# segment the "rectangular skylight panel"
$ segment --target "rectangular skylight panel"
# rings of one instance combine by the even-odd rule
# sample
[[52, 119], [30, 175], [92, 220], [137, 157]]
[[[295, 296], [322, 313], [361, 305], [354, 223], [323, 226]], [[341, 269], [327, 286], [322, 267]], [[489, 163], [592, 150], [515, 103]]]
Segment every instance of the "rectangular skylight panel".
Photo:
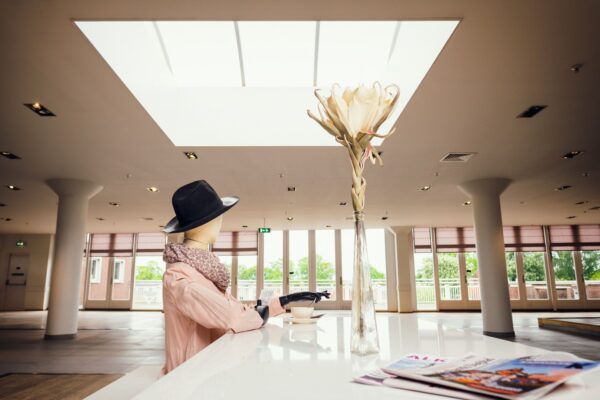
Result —
[[251, 21], [253, 22], [239, 22], [240, 37], [246, 81], [246, 86], [261, 87], [310, 87], [313, 83], [316, 22], [281, 22]]
[[374, 81], [381, 80], [384, 76], [397, 22], [393, 21], [377, 21], [341, 22], [323, 21], [320, 25], [320, 35], [318, 59], [317, 86], [329, 86], [334, 83], [338, 83], [343, 86], [355, 86], [361, 83], [371, 85]]
[[172, 76], [166, 63], [152, 23], [151, 21], [78, 21], [75, 23], [91, 43], [124, 83], [131, 89], [135, 87], [162, 86], [172, 84]]
[[170, 66], [177, 85], [182, 87], [187, 86], [215, 87], [241, 86], [241, 77], [234, 23], [230, 21], [224, 22], [202, 21], [162, 21], [156, 22], [158, 39], [163, 44], [166, 60]]
[[381, 128], [384, 131], [392, 127], [426, 75], [452, 34], [459, 21], [455, 20], [446, 20], [444, 21], [401, 21], [399, 27], [394, 47], [392, 51], [383, 81], [396, 83], [399, 87], [401, 95], [397, 107]]

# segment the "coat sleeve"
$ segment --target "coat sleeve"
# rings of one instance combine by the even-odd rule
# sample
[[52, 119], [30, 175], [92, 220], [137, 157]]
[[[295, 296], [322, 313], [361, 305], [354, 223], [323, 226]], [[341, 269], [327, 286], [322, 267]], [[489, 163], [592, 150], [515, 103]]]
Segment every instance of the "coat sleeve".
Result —
[[184, 275], [167, 270], [164, 277], [164, 285], [172, 297], [173, 303], [182, 314], [203, 326], [210, 329], [232, 330], [237, 333], [262, 327], [262, 317], [253, 309], [244, 305], [229, 295], [223, 294], [216, 290], [212, 290], [201, 283], [190, 279]]

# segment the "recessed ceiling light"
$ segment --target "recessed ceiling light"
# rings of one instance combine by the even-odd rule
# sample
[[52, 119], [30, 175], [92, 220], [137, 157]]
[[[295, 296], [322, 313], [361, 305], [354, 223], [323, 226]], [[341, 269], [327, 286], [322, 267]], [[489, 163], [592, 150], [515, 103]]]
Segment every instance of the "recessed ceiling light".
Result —
[[289, 221], [291, 221], [295, 218], [291, 217], [287, 217], [288, 222]]
[[12, 218], [4, 218], [4, 221], [8, 222], [12, 221]]
[[427, 191], [431, 189], [431, 186], [427, 185], [422, 187], [418, 190], [423, 191]]
[[18, 156], [13, 153], [7, 151], [3, 151], [1, 152], [0, 153], [1, 155], [9, 159], [20, 159], [22, 158]]
[[119, 206], [119, 203], [115, 202], [109, 202], [109, 205], [117, 207]]
[[573, 219], [577, 217], [575, 216], [569, 216], [565, 218], [569, 219]]
[[340, 206], [344, 206], [347, 205], [347, 202], [340, 202], [339, 204]]
[[55, 116], [55, 114], [38, 102], [33, 102], [35, 103], [25, 103], [24, 105], [31, 110], [40, 116], [47, 117], [51, 116]]
[[589, 210], [593, 211], [597, 210], [600, 210], [600, 206], [595, 206], [588, 209]]
[[387, 220], [388, 218], [389, 217], [385, 216], [380, 219], [384, 220]]
[[580, 201], [573, 204], [577, 205], [580, 205], [589, 203], [589, 201]]
[[0, 207], [5, 207], [6, 205], [7, 204], [1, 203], [0, 202]]
[[584, 152], [579, 150], [575, 150], [567, 153], [562, 156], [563, 159], [572, 159], [577, 156], [583, 153]]
[[296, 190], [297, 189], [293, 186], [288, 186], [287, 189], [288, 192], [295, 192]]
[[527, 109], [517, 116], [517, 118], [531, 118], [533, 117], [547, 107], [546, 105], [534, 105], [532, 106], [531, 106]]
[[22, 189], [18, 187], [13, 185], [7, 185], [6, 187], [11, 190], [14, 190], [17, 191]]
[[577, 63], [570, 66], [569, 69], [571, 72], [576, 73], [580, 72], [580, 71], [584, 64], [580, 63]]
[[324, 226], [327, 228], [331, 228], [333, 226], [329, 225]]
[[164, 225], [159, 225], [159, 228], [163, 228], [166, 226]]
[[97, 217], [96, 219], [100, 221], [104, 221], [106, 219], [102, 217]]
[[472, 204], [471, 201], [465, 201], [467, 202], [463, 202], [462, 205], [464, 206], [468, 206]]
[[152, 221], [155, 220], [151, 217], [143, 217], [142, 219], [146, 221]]
[[159, 189], [157, 187], [151, 186], [153, 187], [149, 187], [146, 189], [150, 192], [154, 192], [153, 193], [159, 192]]
[[556, 191], [563, 191], [568, 189], [572, 187], [573, 186], [567, 185], [562, 185], [564, 186], [560, 186], [554, 189]]
[[248, 225], [242, 225], [242, 228], [248, 228]]
[[188, 159], [193, 160], [197, 160], [198, 158], [197, 154], [194, 152], [184, 152], [184, 154]]
[[527, 203], [524, 201], [520, 201], [520, 203], [518, 204], [524, 205]]

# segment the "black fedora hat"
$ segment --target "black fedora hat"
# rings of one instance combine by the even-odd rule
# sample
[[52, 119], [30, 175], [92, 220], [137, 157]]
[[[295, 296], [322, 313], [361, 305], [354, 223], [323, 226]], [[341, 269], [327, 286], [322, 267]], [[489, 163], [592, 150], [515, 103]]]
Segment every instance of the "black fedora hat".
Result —
[[164, 228], [163, 231], [167, 233], [175, 233], [184, 232], [202, 225], [214, 219], [228, 210], [238, 202], [239, 198], [234, 196], [221, 198], [211, 186], [209, 183], [203, 180], [199, 180], [185, 185], [181, 187], [173, 194], [172, 203], [176, 216], [170, 220]]

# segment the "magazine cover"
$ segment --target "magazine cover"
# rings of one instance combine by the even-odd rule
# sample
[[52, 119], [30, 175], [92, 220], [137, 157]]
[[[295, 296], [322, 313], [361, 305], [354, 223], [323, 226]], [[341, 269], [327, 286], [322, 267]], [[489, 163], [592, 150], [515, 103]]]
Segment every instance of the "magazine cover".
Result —
[[582, 359], [568, 353], [554, 352], [507, 360], [498, 360], [472, 355], [447, 363], [434, 364], [424, 368], [404, 369], [397, 368], [397, 362], [383, 369], [386, 372], [401, 377], [469, 391], [508, 399], [517, 398], [524, 398], [531, 399], [538, 398], [547, 393], [571, 377], [590, 370], [598, 366], [598, 362]]

